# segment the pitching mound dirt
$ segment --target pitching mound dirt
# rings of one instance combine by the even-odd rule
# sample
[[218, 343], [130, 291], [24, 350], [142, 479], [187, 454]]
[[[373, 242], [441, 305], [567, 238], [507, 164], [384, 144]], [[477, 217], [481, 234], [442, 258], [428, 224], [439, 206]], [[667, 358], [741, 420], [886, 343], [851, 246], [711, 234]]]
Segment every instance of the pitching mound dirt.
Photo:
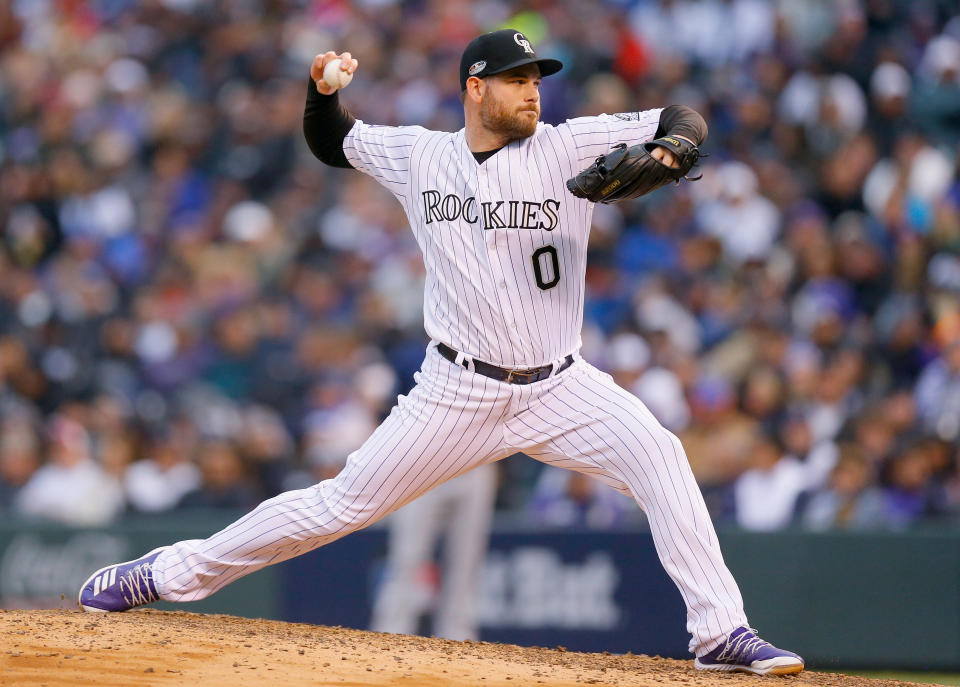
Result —
[[75, 611], [46, 611], [0, 611], [0, 685], [24, 686], [99, 685], [107, 686], [190, 685], [209, 687], [274, 684], [289, 687], [327, 685], [429, 687], [505, 687], [543, 685], [551, 687], [596, 686], [705, 686], [816, 685], [820, 687], [880, 687], [910, 684], [807, 672], [785, 679], [695, 672], [691, 662], [636, 655], [585, 654], [558, 649], [533, 648], [477, 642], [458, 642], [226, 616], [140, 610], [122, 614], [93, 615]]

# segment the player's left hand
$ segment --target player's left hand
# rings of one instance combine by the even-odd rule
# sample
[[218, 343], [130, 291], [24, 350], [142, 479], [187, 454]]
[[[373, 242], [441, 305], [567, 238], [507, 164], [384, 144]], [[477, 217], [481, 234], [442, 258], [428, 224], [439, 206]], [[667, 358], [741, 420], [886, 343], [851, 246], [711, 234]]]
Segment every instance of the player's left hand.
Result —
[[598, 157], [594, 163], [566, 182], [567, 189], [575, 196], [594, 202], [611, 203], [642, 196], [670, 182], [679, 183], [682, 179], [695, 180], [701, 178], [687, 176], [699, 159], [701, 152], [689, 139], [669, 135], [629, 147], [621, 142], [606, 154]]

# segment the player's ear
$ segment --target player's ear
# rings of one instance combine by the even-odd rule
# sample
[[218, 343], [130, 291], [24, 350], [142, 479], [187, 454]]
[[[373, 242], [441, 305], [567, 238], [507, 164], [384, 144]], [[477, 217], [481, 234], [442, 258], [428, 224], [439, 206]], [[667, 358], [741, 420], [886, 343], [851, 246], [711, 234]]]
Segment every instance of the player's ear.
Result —
[[485, 85], [481, 78], [472, 76], [467, 79], [466, 84], [465, 101], [470, 100], [478, 104], [481, 101]]

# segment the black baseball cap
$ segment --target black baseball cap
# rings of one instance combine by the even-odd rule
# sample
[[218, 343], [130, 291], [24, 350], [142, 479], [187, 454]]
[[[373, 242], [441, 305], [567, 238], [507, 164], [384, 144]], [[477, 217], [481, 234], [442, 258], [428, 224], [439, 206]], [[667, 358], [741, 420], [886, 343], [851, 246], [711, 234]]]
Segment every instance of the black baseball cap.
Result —
[[503, 29], [481, 35], [470, 42], [462, 54], [460, 66], [460, 81], [461, 91], [466, 91], [466, 80], [471, 76], [482, 78], [509, 70], [519, 66], [534, 63], [538, 65], [542, 76], [549, 76], [561, 70], [563, 65], [559, 60], [538, 58], [530, 42], [523, 33], [514, 29]]

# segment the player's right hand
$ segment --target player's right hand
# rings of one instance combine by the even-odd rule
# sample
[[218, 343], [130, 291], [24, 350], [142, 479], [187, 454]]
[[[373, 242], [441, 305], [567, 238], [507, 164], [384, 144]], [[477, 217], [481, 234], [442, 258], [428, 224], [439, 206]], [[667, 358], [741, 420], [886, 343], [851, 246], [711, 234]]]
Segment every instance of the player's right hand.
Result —
[[316, 85], [318, 92], [324, 95], [330, 95], [336, 91], [323, 80], [323, 75], [324, 69], [327, 64], [335, 59], [341, 59], [341, 68], [351, 74], [358, 68], [358, 61], [352, 57], [349, 52], [344, 52], [339, 55], [332, 51], [328, 51], [316, 56], [310, 68], [310, 75]]

